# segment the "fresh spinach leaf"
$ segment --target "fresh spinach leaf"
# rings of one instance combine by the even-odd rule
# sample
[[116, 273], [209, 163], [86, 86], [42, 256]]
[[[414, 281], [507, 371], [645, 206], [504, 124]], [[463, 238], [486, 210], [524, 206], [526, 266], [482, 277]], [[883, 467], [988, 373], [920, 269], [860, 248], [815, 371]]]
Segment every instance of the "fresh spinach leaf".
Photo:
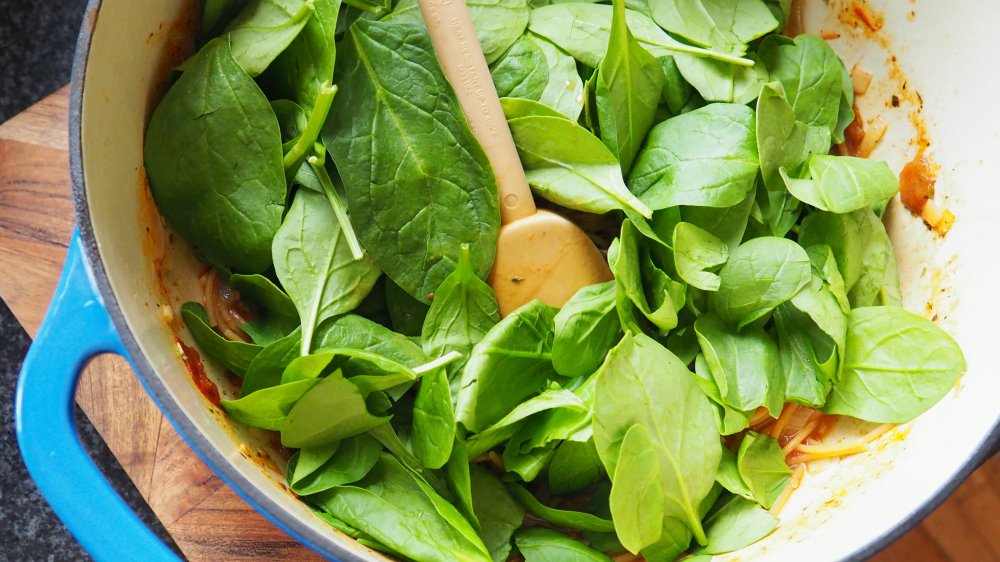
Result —
[[556, 494], [566, 494], [581, 491], [599, 482], [605, 475], [604, 469], [592, 439], [584, 442], [565, 441], [557, 447], [548, 467], [547, 478], [549, 489]]
[[619, 160], [623, 174], [629, 170], [646, 134], [652, 125], [661, 96], [665, 77], [657, 59], [643, 48], [633, 36], [626, 22], [626, 12], [623, 0], [614, 0], [610, 37], [605, 56], [597, 70], [596, 106], [602, 141]]
[[613, 483], [609, 500], [616, 533], [623, 546], [631, 552], [637, 552], [658, 542], [662, 536], [665, 511], [663, 482], [661, 475], [663, 471], [650, 430], [645, 425], [637, 424], [627, 430], [623, 439], [616, 469], [612, 478]]
[[754, 502], [734, 495], [723, 503], [721, 507], [707, 518], [705, 522], [708, 545], [698, 552], [706, 554], [722, 554], [739, 550], [757, 542], [771, 534], [778, 527], [779, 519]]
[[580, 412], [585, 412], [587, 408], [578, 396], [570, 391], [562, 389], [550, 389], [520, 403], [501, 419], [468, 439], [468, 452], [471, 461], [513, 436], [520, 424], [532, 416], [548, 410], [564, 409]]
[[712, 410], [716, 415], [717, 428], [720, 434], [724, 436], [734, 435], [748, 428], [752, 412], [735, 409], [724, 402], [720, 391], [711, 368], [704, 354], [699, 352], [695, 359], [695, 378], [700, 388], [716, 407]]
[[525, 510], [513, 499], [504, 484], [486, 469], [478, 465], [473, 465], [470, 470], [472, 499], [477, 519], [480, 524], [479, 534], [490, 553], [494, 562], [503, 562], [507, 560], [512, 547], [512, 538], [515, 531], [523, 525]]
[[294, 100], [305, 108], [312, 108], [319, 95], [323, 84], [332, 81], [336, 57], [336, 46], [335, 39], [337, 22], [342, 0], [312, 0], [313, 13], [297, 36], [259, 78], [272, 97], [284, 98]]
[[405, 556], [419, 562], [434, 562], [444, 559], [462, 562], [490, 562], [491, 558], [485, 546], [465, 519], [418, 476], [408, 470], [389, 454], [383, 454], [369, 474], [355, 485], [338, 487], [316, 496], [315, 502], [333, 516], [360, 530]]
[[654, 211], [680, 205], [712, 207], [731, 207], [741, 202], [753, 188], [759, 168], [755, 131], [754, 111], [746, 106], [730, 104], [713, 104], [667, 120], [652, 129], [644, 147], [638, 156], [629, 177], [629, 189]]
[[525, 482], [532, 482], [546, 469], [555, 452], [555, 444], [526, 451], [509, 447], [504, 449], [502, 458], [505, 470], [512, 479], [518, 477]]
[[365, 298], [379, 276], [379, 271], [368, 257], [356, 261], [346, 242], [346, 238], [334, 213], [324, 196], [309, 190], [298, 190], [288, 214], [274, 238], [273, 254], [276, 274], [298, 311], [302, 326], [301, 354], [307, 355], [312, 347], [316, 328], [326, 319], [352, 310]]
[[[316, 347], [320, 349], [337, 348], [362, 350], [378, 355], [411, 369], [426, 363], [428, 359], [420, 347], [408, 338], [372, 321], [354, 314], [340, 316], [325, 323], [318, 330], [316, 336]], [[382, 370], [372, 368], [371, 364], [362, 360], [356, 361], [349, 359], [341, 364], [346, 372], [353, 374], [366, 374], [373, 375], [384, 374]], [[437, 356], [444, 356], [443, 352]]]
[[[822, 407], [831, 388], [832, 376], [836, 371], [839, 358], [835, 355], [825, 357], [821, 360], [808, 332], [811, 328], [808, 316], [796, 310], [786, 303], [775, 309], [774, 318], [780, 355], [786, 381], [785, 400], [810, 407]], [[846, 330], [846, 316], [841, 313], [844, 323]], [[833, 367], [829, 373], [827, 366]]]
[[556, 309], [537, 301], [533, 301], [516, 310], [491, 329], [473, 349], [462, 376], [462, 382], [457, 405], [457, 418], [468, 430], [476, 432], [500, 420], [525, 399], [541, 391], [549, 378], [555, 374], [551, 362], [551, 353]]
[[479, 529], [481, 525], [475, 513], [472, 494], [469, 456], [463, 432], [459, 429], [456, 433], [455, 442], [449, 459], [444, 468], [444, 476], [447, 488], [455, 500], [455, 505], [475, 528]]
[[282, 374], [291, 361], [300, 356], [301, 329], [296, 328], [292, 333], [263, 348], [250, 364], [243, 379], [240, 396], [245, 397], [258, 390], [275, 386], [281, 383]]
[[240, 327], [259, 345], [269, 345], [288, 335], [299, 326], [298, 314], [291, 299], [269, 279], [259, 274], [249, 275], [234, 274], [229, 278], [230, 288], [239, 294], [241, 303], [252, 307], [254, 318]]
[[767, 70], [755, 53], [746, 57], [753, 62], [753, 66], [744, 66], [702, 57], [680, 54], [675, 57], [677, 68], [685, 80], [690, 83], [705, 101], [747, 104], [757, 98], [761, 88], [768, 80]]
[[296, 482], [309, 475], [312, 474], [333, 457], [341, 443], [335, 442], [330, 444], [318, 447], [306, 448], [300, 450], [290, 457], [286, 471], [286, 477], [289, 484]]
[[[528, 27], [530, 31], [546, 38], [588, 67], [597, 68], [606, 54], [611, 34], [613, 8], [607, 5], [576, 2], [555, 4], [534, 8], [531, 12]], [[657, 57], [683, 53], [708, 57], [749, 66], [752, 62], [733, 55], [684, 44], [672, 38], [646, 15], [630, 10], [626, 10], [626, 21], [631, 32], [642, 47]]]
[[228, 267], [237, 272], [258, 273], [271, 266], [271, 242], [281, 222], [286, 193], [281, 140], [277, 119], [266, 98], [254, 82], [233, 58], [228, 42], [224, 38], [214, 40], [203, 47], [153, 111], [146, 135], [144, 163], [153, 197], [160, 212], [210, 262]]
[[658, 60], [664, 73], [664, 89], [662, 95], [668, 109], [674, 115], [681, 114], [697, 96], [693, 87], [681, 74], [674, 56], [659, 56]]
[[548, 65], [543, 51], [532, 35], [526, 34], [519, 39], [495, 62], [491, 65], [490, 72], [499, 97], [521, 98], [536, 101], [540, 100], [550, 80]]
[[555, 327], [552, 351], [552, 365], [558, 373], [567, 377], [573, 377], [590, 375], [602, 364], [608, 352], [621, 337], [621, 326], [616, 310], [615, 281], [588, 286], [581, 289], [565, 303], [555, 317]]
[[[469, 14], [488, 65], [496, 61], [521, 37], [528, 23], [529, 13], [526, 0], [468, 0], [467, 5]], [[417, 0], [400, 0], [385, 21], [395, 24], [400, 23], [424, 24]]]
[[[388, 422], [388, 417], [376, 416], [369, 413], [362, 391], [338, 370], [315, 383], [292, 407], [280, 428], [282, 444], [287, 447], [298, 448], [323, 445], [357, 435]], [[315, 382], [315, 379], [308, 379], [302, 383]]]
[[[338, 486], [355, 483], [365, 477], [375, 465], [382, 451], [382, 445], [370, 435], [362, 434], [341, 441], [338, 449], [330, 458], [314, 471], [303, 476], [289, 479], [289, 484], [293, 492], [300, 495], [310, 495], [326, 491]], [[302, 454], [309, 449], [301, 449], [298, 464], [302, 463]]]
[[[613, 349], [599, 372], [594, 405], [594, 437], [598, 452], [609, 474], [615, 474], [626, 432], [636, 424], [642, 424], [653, 439], [661, 470], [661, 486], [664, 493], [664, 516], [684, 521], [701, 544], [705, 541], [697, 506], [713, 487], [721, 449], [711, 404], [696, 383], [694, 377], [676, 356], [646, 335], [628, 335]], [[613, 485], [628, 486], [629, 482], [617, 481]]]
[[538, 195], [567, 208], [598, 214], [618, 209], [628, 209], [647, 217], [651, 216], [651, 211], [629, 191], [625, 184], [618, 159], [597, 137], [579, 125], [561, 116], [530, 115], [507, 120], [529, 183]]
[[876, 423], [906, 423], [926, 411], [954, 388], [958, 376], [966, 370], [966, 363], [960, 347], [944, 330], [926, 319], [900, 308], [883, 306], [857, 308], [851, 311], [848, 320], [846, 352], [840, 373], [824, 411], [858, 418]]
[[690, 223], [680, 222], [674, 229], [672, 239], [673, 243], [675, 267], [681, 279], [694, 287], [708, 291], [718, 291], [721, 284], [720, 276], [712, 271], [726, 263], [729, 258], [729, 249], [725, 242], [717, 238], [710, 233]]
[[778, 22], [769, 9], [761, 0], [679, 0], [671, 2], [650, 1], [651, 17], [666, 30], [699, 45], [738, 55], [744, 53], [749, 42], [764, 35], [778, 27]]
[[226, 28], [223, 39], [227, 39], [232, 46], [233, 57], [251, 77], [263, 73], [277, 57], [289, 47], [312, 17], [316, 0], [250, 0]]
[[583, 105], [583, 96], [584, 84], [577, 70], [576, 63], [572, 57], [562, 49], [543, 37], [532, 34], [528, 34], [538, 46], [544, 56], [548, 71], [548, 82], [538, 101], [554, 109], [575, 121], [579, 118]]
[[793, 40], [778, 36], [766, 39], [759, 49], [759, 54], [770, 74], [770, 79], [782, 82], [787, 99], [799, 121], [807, 125], [819, 127], [832, 132], [837, 129], [843, 82], [843, 62], [823, 39], [811, 34], [800, 34]]
[[563, 534], [556, 531], [539, 527], [521, 529], [515, 534], [514, 539], [518, 549], [526, 562], [562, 562], [566, 561], [581, 562], [612, 562], [609, 557]]
[[250, 426], [279, 431], [284, 424], [290, 411], [294, 406], [315, 384], [316, 380], [303, 380], [262, 389], [236, 400], [222, 400], [222, 406], [233, 419]]
[[557, 509], [546, 506], [539, 501], [534, 495], [521, 485], [512, 482], [507, 484], [507, 488], [515, 500], [529, 513], [557, 527], [581, 531], [610, 532], [616, 528], [611, 520], [598, 517], [589, 513]]
[[498, 196], [490, 163], [472, 134], [452, 90], [441, 71], [425, 29], [410, 24], [373, 22], [360, 19], [351, 26], [340, 48], [337, 81], [341, 87], [322, 138], [333, 157], [345, 185], [348, 203], [360, 240], [382, 270], [411, 295], [426, 302], [454, 267], [453, 258], [463, 243], [471, 245], [473, 270], [483, 279], [492, 265], [499, 225]]
[[798, 199], [821, 210], [843, 214], [870, 207], [895, 195], [899, 190], [899, 180], [885, 162], [844, 156], [821, 155], [817, 154], [809, 158], [806, 166], [811, 179], [794, 179], [782, 170], [782, 176], [789, 191]]
[[719, 391], [721, 403], [737, 411], [750, 412], [764, 405], [775, 418], [779, 416], [784, 403], [785, 380], [778, 346], [763, 329], [755, 325], [747, 326], [738, 331], [728, 326], [714, 314], [700, 316], [694, 324], [699, 343], [711, 375]]
[[733, 206], [724, 208], [698, 207], [685, 207], [680, 211], [683, 220], [712, 234], [727, 244], [731, 253], [739, 246], [744, 237], [755, 198], [754, 189], [742, 201]]
[[737, 465], [740, 476], [753, 496], [755, 501], [766, 509], [771, 507], [789, 482], [791, 471], [785, 460], [785, 456], [776, 440], [769, 436], [749, 431], [742, 441], [737, 456]]
[[792, 177], [799, 177], [805, 163], [811, 154], [824, 154], [828, 152], [831, 144], [830, 132], [825, 128], [808, 125], [797, 120], [795, 113], [785, 97], [784, 88], [781, 82], [772, 82], [764, 86], [757, 101], [757, 143], [762, 175], [767, 191], [781, 191], [785, 189], [785, 181], [780, 173], [783, 168]]
[[181, 315], [188, 329], [200, 349], [210, 357], [219, 362], [221, 366], [242, 377], [247, 371], [255, 358], [263, 348], [259, 345], [226, 339], [209, 326], [207, 313], [202, 305], [192, 302], [187, 302], [181, 308]]
[[791, 240], [774, 237], [762, 237], [747, 241], [736, 249], [720, 272], [721, 283], [717, 292], [709, 294], [710, 305], [724, 321], [742, 328], [769, 314], [774, 308], [795, 296], [810, 281], [811, 269], [809, 257], [803, 248]]
[[900, 305], [901, 299], [896, 263], [892, 246], [882, 222], [870, 209], [862, 209], [848, 214], [840, 214], [821, 212], [810, 213], [803, 221], [799, 230], [799, 242], [806, 247], [821, 244], [831, 248], [844, 281], [852, 308], [875, 305]]
[[[614, 242], [608, 252], [610, 268], [615, 275], [617, 304], [620, 314], [632, 307], [638, 310], [663, 333], [677, 326], [677, 311], [683, 304], [683, 286], [670, 279], [663, 271], [654, 268], [649, 262], [648, 251], [643, 260], [643, 249], [640, 245], [640, 234], [631, 221], [627, 220], [622, 225], [621, 237]], [[626, 330], [636, 333], [641, 332], [634, 320], [628, 321], [623, 319], [621, 323]], [[648, 295], [645, 288], [647, 284], [655, 289]]]
[[425, 468], [438, 469], [445, 465], [450, 457], [456, 434], [456, 422], [448, 376], [444, 369], [440, 368], [422, 378], [415, 400], [413, 410], [413, 421], [411, 441], [414, 453]]
[[468, 245], [462, 245], [460, 249], [455, 269], [439, 286], [424, 321], [421, 334], [424, 349], [428, 355], [437, 356], [455, 350], [464, 356], [449, 368], [449, 377], [453, 382], [453, 393], [456, 397], [461, 375], [474, 347], [500, 321], [498, 305], [492, 289], [473, 272]]
[[723, 452], [716, 477], [717, 482], [726, 490], [731, 493], [749, 500], [754, 500], [753, 494], [744, 481], [740, 474], [736, 454], [723, 447]]

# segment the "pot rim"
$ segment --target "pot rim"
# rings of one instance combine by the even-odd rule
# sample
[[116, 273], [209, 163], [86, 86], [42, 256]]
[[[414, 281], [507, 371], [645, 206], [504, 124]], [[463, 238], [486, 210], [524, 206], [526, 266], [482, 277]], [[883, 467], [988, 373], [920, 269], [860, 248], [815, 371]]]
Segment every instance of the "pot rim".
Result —
[[[263, 493], [236, 469], [184, 414], [142, 352], [126, 321], [109, 281], [98, 247], [89, 211], [84, 177], [82, 135], [83, 92], [85, 87], [87, 63], [103, 0], [89, 0], [78, 39], [73, 61], [69, 122], [69, 147], [73, 205], [87, 263], [92, 273], [92, 279], [127, 351], [138, 378], [158, 407], [194, 452], [242, 498], [280, 529], [321, 555], [346, 562], [365, 562], [364, 557], [332, 539], [333, 533], [322, 533], [298, 520]], [[918, 524], [946, 500], [965, 480], [1000, 448], [1000, 419], [980, 441], [977, 448], [938, 490], [928, 496], [918, 507], [887, 531], [871, 539], [867, 543], [845, 559], [852, 562], [867, 560], [895, 542]]]

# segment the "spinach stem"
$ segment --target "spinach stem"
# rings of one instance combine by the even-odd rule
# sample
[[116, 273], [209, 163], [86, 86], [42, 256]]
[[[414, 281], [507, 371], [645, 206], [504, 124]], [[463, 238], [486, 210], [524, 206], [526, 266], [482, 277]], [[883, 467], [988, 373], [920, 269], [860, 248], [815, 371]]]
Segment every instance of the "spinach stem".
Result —
[[462, 354], [456, 351], [452, 351], [432, 361], [416, 367], [411, 370], [418, 375], [421, 375], [432, 371], [449, 364], [461, 358]]
[[326, 81], [321, 87], [312, 111], [309, 117], [305, 128], [285, 155], [283, 159], [283, 165], [286, 170], [291, 169], [301, 162], [318, 138], [329, 113], [334, 98], [339, 88]]
[[661, 44], [660, 46], [667, 50], [709, 58], [740, 66], [751, 67], [755, 64], [753, 60], [698, 47], [691, 46], [680, 43], [674, 44]]
[[361, 260], [364, 256], [364, 251], [359, 242], [348, 215], [344, 204], [335, 188], [329, 175], [321, 159], [316, 156], [310, 156], [307, 160], [319, 180], [325, 194], [340, 224], [341, 230], [344, 234], [348, 245], [355, 260]]

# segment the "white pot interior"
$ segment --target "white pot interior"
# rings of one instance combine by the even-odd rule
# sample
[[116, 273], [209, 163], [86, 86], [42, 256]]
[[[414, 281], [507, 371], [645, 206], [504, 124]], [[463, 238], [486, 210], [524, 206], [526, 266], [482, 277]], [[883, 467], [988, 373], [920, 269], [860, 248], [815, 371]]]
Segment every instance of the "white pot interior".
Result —
[[[989, 37], [1000, 18], [1000, 4], [994, 2], [872, 1], [869, 9], [884, 16], [884, 27], [872, 38], [850, 11], [855, 2], [843, 0], [806, 1], [806, 29], [841, 34], [830, 42], [849, 66], [859, 61], [876, 75], [871, 90], [858, 101], [864, 117], [880, 116], [889, 123], [889, 133], [875, 154], [898, 172], [915, 154], [913, 117], [925, 124], [931, 144], [928, 152], [940, 166], [936, 202], [956, 215], [955, 227], [942, 239], [894, 201], [887, 223], [896, 249], [906, 308], [933, 318], [956, 337], [966, 353], [969, 369], [956, 391], [914, 423], [892, 431], [867, 453], [812, 468], [782, 514], [782, 526], [770, 538], [725, 559], [746, 560], [842, 559], [855, 553], [905, 520], [945, 486], [980, 447], [1000, 415], [1000, 379], [992, 371], [1000, 362], [1000, 348], [993, 340], [1000, 304], [993, 291], [1000, 263], [1000, 227], [992, 203], [1000, 203], [995, 184], [1000, 174], [1000, 105], [982, 101], [1000, 88], [1000, 71], [990, 65]], [[82, 161], [90, 218], [105, 273], [123, 317], [144, 359], [134, 357], [141, 370], [146, 363], [158, 379], [159, 401], [196, 443], [207, 443], [209, 459], [268, 510], [317, 544], [351, 546], [360, 556], [375, 555], [332, 530], [280, 486], [281, 478], [271, 464], [254, 459], [268, 444], [235, 427], [198, 392], [180, 360], [171, 329], [161, 320], [159, 305], [178, 306], [195, 295], [198, 266], [182, 241], [158, 235], [159, 223], [144, 189], [142, 154], [144, 128], [170, 64], [181, 61], [193, 3], [188, 0], [105, 0], [99, 9], [85, 77], [82, 101]], [[170, 258], [161, 266], [167, 283], [159, 284], [152, 260], [167, 245]], [[233, 388], [220, 373], [211, 373], [225, 396]], [[917, 96], [901, 94], [903, 82], [924, 101], [922, 109], [912, 103]], [[892, 94], [900, 95], [902, 106], [891, 108]]]

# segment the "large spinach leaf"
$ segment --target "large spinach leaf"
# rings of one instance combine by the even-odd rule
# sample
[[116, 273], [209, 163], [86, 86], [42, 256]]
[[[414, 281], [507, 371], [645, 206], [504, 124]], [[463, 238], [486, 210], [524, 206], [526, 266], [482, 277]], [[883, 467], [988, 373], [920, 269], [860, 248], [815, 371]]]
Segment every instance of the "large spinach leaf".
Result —
[[452, 90], [441, 71], [425, 29], [411, 24], [374, 22], [360, 19], [350, 27], [340, 48], [337, 81], [341, 86], [323, 137], [344, 182], [352, 219], [358, 227], [359, 238], [381, 269], [411, 295], [426, 302], [455, 265], [453, 261], [463, 243], [471, 245], [473, 270], [484, 278], [492, 266], [499, 226], [498, 200], [495, 181], [489, 161], [468, 126]]
[[[594, 437], [598, 452], [609, 474], [615, 475], [626, 433], [636, 424], [644, 426], [654, 444], [659, 461], [664, 517], [683, 520], [701, 544], [705, 542], [698, 505], [709, 493], [713, 486], [721, 452], [721, 447], [711, 405], [697, 385], [693, 374], [668, 350], [645, 335], [627, 336], [613, 349], [599, 372], [594, 405]], [[632, 479], [614, 480], [613, 486], [635, 486], [640, 484]]]
[[711, 555], [732, 552], [753, 544], [771, 534], [779, 523], [779, 519], [754, 502], [738, 496], [732, 496], [727, 500], [713, 513], [706, 518], [705, 526], [708, 543], [706, 547], [697, 552]]
[[748, 55], [749, 60], [753, 61], [753, 66], [744, 66], [702, 57], [680, 54], [674, 56], [679, 73], [706, 101], [745, 104], [751, 102], [757, 97], [768, 78], [767, 70], [755, 54]]
[[307, 355], [312, 347], [315, 330], [324, 320], [354, 309], [368, 294], [380, 274], [372, 261], [366, 257], [356, 261], [347, 243], [345, 235], [325, 196], [306, 189], [302, 189], [297, 192], [287, 216], [274, 238], [273, 253], [276, 274], [298, 311], [302, 326], [302, 354]]
[[730, 207], [741, 202], [753, 188], [759, 168], [755, 131], [754, 111], [746, 106], [730, 104], [713, 104], [670, 119], [653, 128], [643, 149], [639, 154], [629, 177], [629, 187], [646, 205], [655, 210], [681, 205], [713, 207]]
[[300, 356], [301, 330], [297, 327], [291, 334], [272, 343], [262, 349], [252, 361], [246, 372], [241, 389], [240, 397], [244, 397], [258, 390], [280, 384], [283, 372], [290, 362]]
[[655, 21], [665, 29], [697, 44], [727, 53], [741, 54], [746, 51], [747, 43], [775, 29], [779, 23], [762, 0], [678, 0], [667, 2], [653, 0], [649, 2], [651, 15]]
[[284, 424], [291, 409], [316, 382], [315, 380], [301, 380], [259, 390], [236, 400], [222, 400], [222, 406], [233, 419], [242, 423], [252, 426], [272, 430], [280, 430]]
[[444, 559], [460, 562], [491, 562], [489, 551], [469, 524], [456, 509], [436, 493], [421, 477], [410, 472], [391, 455], [383, 454], [372, 470], [363, 480], [352, 486], [342, 486], [315, 496], [312, 500], [333, 516], [362, 531], [399, 553], [418, 562], [437, 562]]
[[[536, 415], [549, 410], [563, 410], [586, 414], [587, 408], [576, 394], [570, 391], [562, 389], [549, 389], [519, 404], [500, 420], [472, 436], [468, 439], [468, 451], [470, 458], [474, 459], [513, 436], [523, 422]], [[536, 447], [529, 446], [524, 448], [529, 450]], [[513, 443], [508, 445], [508, 449], [512, 448]]]
[[798, 177], [809, 156], [813, 154], [825, 154], [830, 148], [831, 140], [829, 131], [825, 128], [808, 125], [797, 120], [794, 111], [785, 97], [784, 88], [781, 82], [773, 82], [764, 86], [757, 101], [757, 143], [762, 175], [766, 188], [770, 191], [780, 191], [786, 187], [781, 174], [782, 169], [793, 177]]
[[412, 445], [414, 453], [424, 467], [434, 469], [443, 467], [450, 457], [456, 434], [456, 422], [448, 376], [442, 367], [422, 378], [413, 407]]
[[336, 54], [335, 33], [342, 0], [312, 0], [313, 14], [297, 36], [260, 77], [272, 97], [294, 100], [307, 109], [312, 107], [320, 93], [321, 85], [333, 79]]
[[532, 35], [526, 34], [516, 41], [504, 55], [491, 65], [490, 72], [499, 97], [523, 98], [539, 102], [550, 80], [548, 65], [543, 51]]
[[596, 105], [601, 139], [617, 157], [624, 173], [629, 170], [646, 134], [653, 123], [662, 92], [665, 76], [657, 60], [636, 41], [627, 24], [624, 0], [615, 0], [609, 43], [605, 56], [597, 70]]
[[788, 190], [798, 199], [819, 209], [836, 213], [849, 213], [883, 202], [895, 195], [899, 189], [899, 180], [885, 162], [844, 156], [820, 155], [813, 155], [806, 164], [811, 179], [795, 179], [782, 172]]
[[612, 479], [613, 484], [609, 499], [611, 512], [613, 516], [617, 535], [623, 546], [631, 552], [637, 552], [658, 542], [662, 535], [665, 509], [663, 484], [661, 476], [662, 471], [655, 444], [648, 428], [640, 423], [630, 427], [622, 440], [618, 463]]
[[315, 1], [299, 0], [251, 0], [247, 4], [226, 28], [224, 37], [231, 43], [234, 59], [252, 76], [260, 75], [293, 42], [313, 15]]
[[779, 416], [784, 403], [785, 383], [780, 354], [777, 345], [761, 327], [749, 326], [738, 331], [726, 325], [714, 313], [700, 316], [695, 323], [695, 329], [705, 360], [719, 393], [720, 402], [735, 411], [750, 412], [764, 405], [775, 418]]
[[[541, 109], [536, 109], [535, 114], [509, 119], [508, 123], [529, 183], [536, 193], [542, 197], [567, 208], [599, 214], [618, 209], [627, 209], [647, 217], [651, 215], [651, 211], [629, 191], [625, 184], [618, 159], [598, 138], [581, 126], [561, 116], [540, 115]], [[531, 103], [522, 102], [521, 107]]]
[[574, 59], [562, 49], [543, 37], [529, 34], [538, 45], [545, 58], [545, 62], [548, 67], [549, 80], [541, 96], [537, 101], [555, 109], [573, 120], [577, 120], [580, 115], [583, 105], [583, 94], [584, 84], [577, 70], [576, 63]]
[[[344, 378], [343, 374], [338, 370], [315, 383], [292, 407], [280, 428], [282, 444], [287, 447], [298, 448], [324, 445], [363, 433], [382, 424], [388, 423], [389, 417], [372, 415], [368, 410], [363, 393], [355, 384]], [[308, 379], [302, 383], [316, 381]]]
[[791, 470], [786, 462], [784, 453], [776, 440], [770, 436], [749, 431], [742, 441], [737, 456], [737, 468], [742, 479], [751, 493], [754, 500], [766, 509], [771, 507], [788, 484], [790, 479]]
[[494, 562], [503, 562], [507, 560], [512, 548], [512, 538], [515, 531], [523, 525], [525, 511], [513, 498], [500, 480], [480, 465], [473, 465], [470, 471], [472, 500], [476, 518], [480, 522], [479, 534], [490, 553]]
[[271, 242], [280, 224], [286, 195], [281, 139], [277, 119], [268, 101], [255, 83], [233, 58], [227, 40], [216, 39], [204, 46], [187, 69], [168, 91], [152, 114], [145, 141], [145, 166], [152, 194], [159, 210], [175, 228], [211, 262], [241, 272], [254, 273], [266, 270], [271, 264]]
[[492, 288], [476, 276], [472, 268], [468, 246], [462, 245], [455, 269], [438, 287], [422, 327], [422, 343], [427, 355], [439, 356], [451, 351], [458, 351], [464, 357], [449, 367], [449, 377], [453, 382], [453, 392], [456, 396], [462, 372], [474, 347], [500, 320], [498, 306]]
[[537, 301], [532, 301], [516, 310], [491, 329], [474, 348], [463, 373], [457, 408], [457, 418], [469, 431], [478, 431], [498, 421], [524, 400], [542, 390], [547, 380], [555, 374], [550, 361], [556, 309]]
[[563, 376], [571, 377], [591, 375], [603, 362], [607, 353], [621, 337], [621, 326], [616, 310], [615, 281], [610, 281], [605, 283], [584, 287], [566, 302], [555, 317], [555, 328], [552, 352], [552, 363], [556, 371]]
[[928, 320], [898, 307], [865, 307], [852, 310], [848, 319], [846, 352], [839, 378], [835, 383], [825, 411], [881, 423], [905, 423], [923, 413], [954, 388], [958, 376], [966, 370], [965, 359], [957, 343], [942, 329]]
[[515, 542], [526, 562], [558, 562], [562, 561], [585, 562], [612, 562], [609, 557], [559, 532], [544, 528], [536, 527], [519, 530], [515, 535]]
[[[597, 68], [606, 53], [611, 35], [612, 17], [613, 8], [608, 5], [575, 2], [571, 3], [558, 3], [532, 9], [528, 26], [532, 32], [547, 38], [582, 63], [592, 68]], [[667, 56], [677, 53], [686, 53], [750, 66], [752, 62], [733, 55], [684, 44], [672, 38], [647, 16], [638, 12], [626, 10], [626, 20], [629, 28], [641, 46], [656, 57]]]
[[729, 249], [725, 242], [717, 238], [710, 233], [690, 223], [681, 222], [674, 228], [672, 240], [673, 244], [675, 267], [680, 278], [694, 287], [708, 291], [715, 291], [720, 288], [721, 280], [719, 276], [712, 271], [726, 263], [729, 258]]
[[290, 461], [287, 472], [290, 476], [288, 480], [292, 491], [300, 495], [309, 495], [319, 493], [340, 486], [357, 482], [366, 476], [379, 459], [383, 446], [369, 434], [361, 434], [339, 442], [336, 450], [323, 464], [312, 471], [301, 475], [297, 469], [302, 464], [303, 454], [310, 449], [301, 449], [296, 465]]
[[808, 254], [801, 246], [788, 239], [772, 237], [760, 237], [745, 242], [734, 251], [720, 273], [721, 282], [718, 291], [710, 294], [709, 301], [711, 306], [723, 320], [741, 328], [767, 315], [777, 306], [791, 299], [811, 280], [811, 265]]
[[770, 79], [780, 81], [784, 88], [784, 92], [799, 122], [834, 132], [838, 125], [843, 82], [843, 63], [826, 41], [814, 35], [802, 34], [792, 40], [778, 36], [767, 39], [759, 49], [759, 55], [770, 72]]

